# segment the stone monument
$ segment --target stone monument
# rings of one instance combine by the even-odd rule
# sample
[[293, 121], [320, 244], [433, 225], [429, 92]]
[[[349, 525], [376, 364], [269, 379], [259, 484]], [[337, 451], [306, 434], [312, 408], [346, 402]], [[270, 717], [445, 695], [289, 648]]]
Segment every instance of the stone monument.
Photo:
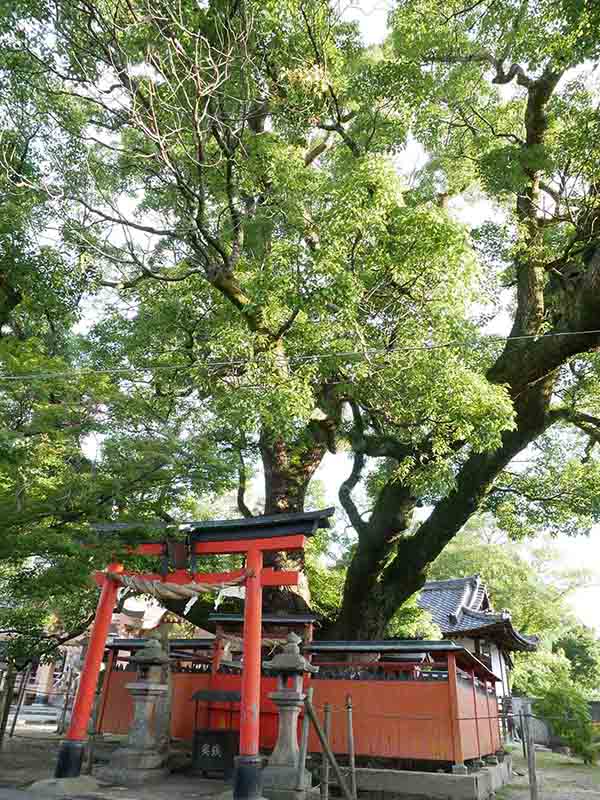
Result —
[[298, 719], [306, 697], [303, 691], [303, 674], [308, 673], [317, 673], [319, 668], [311, 665], [301, 654], [299, 646], [302, 640], [292, 631], [287, 637], [287, 641], [282, 652], [263, 664], [264, 668], [276, 674], [277, 678], [277, 690], [269, 695], [278, 709], [278, 735], [276, 745], [263, 772], [263, 795], [270, 800], [303, 800], [312, 787], [312, 776], [305, 766], [299, 763], [301, 756], [298, 741]]
[[158, 681], [162, 667], [168, 662], [168, 655], [162, 650], [159, 640], [149, 638], [146, 643], [131, 660], [138, 665], [138, 679], [126, 686], [133, 700], [134, 706], [134, 716], [128, 735], [126, 746], [115, 751], [108, 766], [99, 773], [99, 777], [131, 786], [136, 786], [168, 773], [166, 762], [168, 754], [160, 748], [160, 723], [157, 707], [165, 698], [168, 692], [168, 685]]

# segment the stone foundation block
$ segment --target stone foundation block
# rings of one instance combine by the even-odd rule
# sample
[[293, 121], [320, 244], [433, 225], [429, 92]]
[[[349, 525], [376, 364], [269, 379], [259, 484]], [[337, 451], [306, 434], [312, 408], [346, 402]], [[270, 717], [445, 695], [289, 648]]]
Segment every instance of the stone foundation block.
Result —
[[[389, 800], [398, 800], [422, 798], [426, 800], [491, 800], [496, 790], [510, 781], [511, 771], [511, 760], [508, 755], [502, 765], [484, 767], [481, 771], [468, 774], [433, 773], [402, 770], [374, 769], [357, 768], [356, 773], [357, 789], [365, 799], [381, 800], [381, 795], [390, 795]], [[349, 782], [349, 769], [342, 768], [343, 777]]]

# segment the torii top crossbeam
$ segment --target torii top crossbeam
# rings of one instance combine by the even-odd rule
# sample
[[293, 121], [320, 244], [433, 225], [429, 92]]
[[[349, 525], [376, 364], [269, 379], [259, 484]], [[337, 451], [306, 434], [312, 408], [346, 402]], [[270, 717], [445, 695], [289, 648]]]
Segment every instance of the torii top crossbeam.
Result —
[[[133, 573], [125, 571], [123, 564], [112, 562], [105, 572], [96, 574], [96, 580], [102, 588], [69, 729], [60, 751], [55, 776], [60, 777], [74, 777], [80, 774], [89, 721], [99, 673], [118, 590], [127, 580], [142, 581], [138, 585], [159, 589], [166, 586], [202, 590], [230, 583], [243, 583], [245, 587], [244, 630], [244, 659], [240, 716], [240, 755], [237, 761], [234, 779], [234, 796], [237, 800], [260, 797], [259, 715], [260, 703], [262, 604], [262, 586], [298, 585], [298, 571], [277, 571], [263, 567], [263, 552], [303, 550], [306, 538], [314, 534], [319, 527], [328, 527], [334, 508], [319, 511], [263, 516], [233, 520], [193, 521], [178, 525], [176, 529], [187, 534], [187, 542], [167, 542], [168, 533], [173, 527], [158, 523], [102, 523], [92, 526], [97, 534], [115, 536], [133, 530], [147, 531], [154, 541], [145, 541], [130, 548], [131, 555], [160, 556], [163, 561], [161, 573]], [[224, 573], [198, 573], [197, 558], [204, 555], [238, 553], [246, 555], [244, 569]]]

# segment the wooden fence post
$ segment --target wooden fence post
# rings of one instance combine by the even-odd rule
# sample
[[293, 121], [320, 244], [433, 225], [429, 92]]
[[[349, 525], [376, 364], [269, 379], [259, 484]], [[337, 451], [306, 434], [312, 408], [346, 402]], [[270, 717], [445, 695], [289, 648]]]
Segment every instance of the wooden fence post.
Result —
[[530, 800], [538, 800], [538, 793], [536, 767], [536, 762], [535, 747], [531, 711], [529, 708], [529, 713], [524, 715], [527, 744], [527, 754], [530, 796]]
[[0, 693], [0, 749], [1, 749], [5, 734], [9, 716], [14, 691], [14, 687], [16, 680], [16, 670], [12, 664], [8, 663], [7, 667], [2, 677], [2, 689]]
[[347, 720], [348, 750], [350, 772], [351, 792], [354, 800], [357, 800], [357, 789], [355, 765], [355, 750], [353, 724], [353, 711], [351, 694], [346, 697]]

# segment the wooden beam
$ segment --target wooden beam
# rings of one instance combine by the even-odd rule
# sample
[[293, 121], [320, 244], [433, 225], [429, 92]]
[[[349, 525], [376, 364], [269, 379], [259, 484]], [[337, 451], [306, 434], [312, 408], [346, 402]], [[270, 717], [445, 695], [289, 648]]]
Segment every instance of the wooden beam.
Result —
[[458, 676], [456, 662], [456, 657], [454, 653], [448, 653], [448, 678], [449, 708], [454, 758], [454, 765], [464, 765], [464, 755], [461, 735], [460, 716], [460, 707], [458, 693]]
[[264, 568], [262, 572], [262, 586], [297, 586], [299, 583], [299, 571], [277, 571], [271, 568]]
[[245, 553], [252, 549], [263, 551], [279, 551], [302, 550], [305, 545], [306, 537], [302, 535], [274, 537], [265, 539], [218, 541], [210, 541], [206, 542], [198, 541], [193, 544], [194, 552], [199, 555], [207, 554]]
[[[246, 571], [241, 569], [235, 571], [216, 573], [199, 573], [193, 574], [185, 570], [174, 571], [164, 576], [158, 573], [142, 573], [130, 571], [124, 571], [120, 574], [127, 576], [132, 576], [149, 581], [157, 581], [163, 583], [172, 583], [180, 585], [197, 583], [217, 585], [224, 582], [233, 581], [245, 576]], [[299, 582], [299, 573], [295, 571], [277, 571], [271, 568], [265, 568], [262, 572], [262, 586], [296, 586]], [[97, 585], [103, 587], [107, 575], [103, 572], [96, 572], [93, 577]]]

